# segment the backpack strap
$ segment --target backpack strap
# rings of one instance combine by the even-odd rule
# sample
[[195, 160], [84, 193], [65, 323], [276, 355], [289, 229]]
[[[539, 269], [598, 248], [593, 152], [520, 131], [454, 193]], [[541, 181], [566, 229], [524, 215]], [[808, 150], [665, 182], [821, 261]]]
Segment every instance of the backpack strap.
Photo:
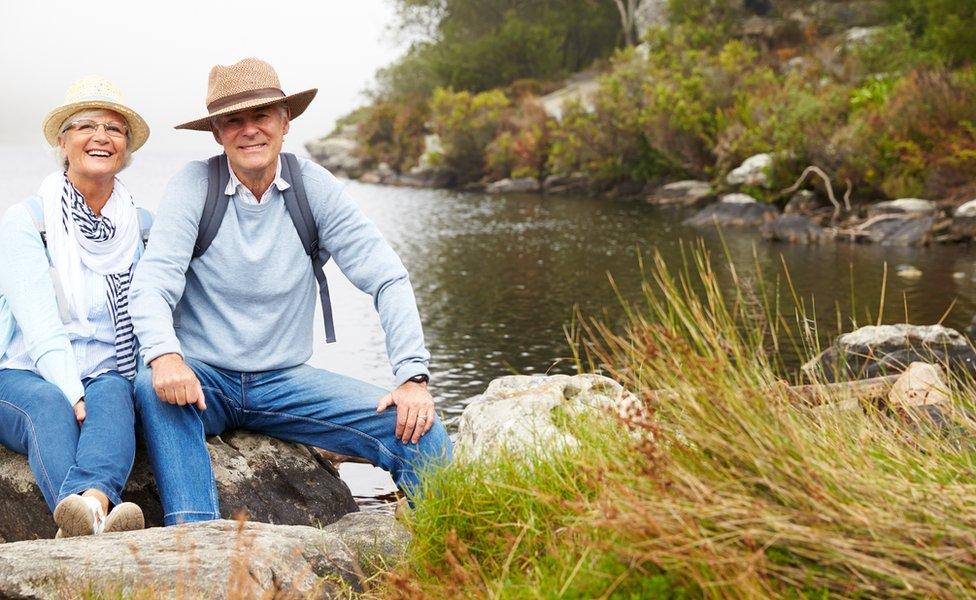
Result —
[[299, 163], [294, 154], [281, 152], [282, 166], [282, 177], [290, 186], [282, 192], [285, 204], [306, 253], [311, 259], [313, 273], [318, 283], [327, 343], [332, 343], [336, 341], [330, 294], [324, 268], [326, 261], [321, 259], [318, 232], [308, 200]]
[[226, 155], [221, 154], [208, 159], [208, 186], [206, 198], [198, 229], [198, 235], [194, 247], [192, 257], [197, 258], [205, 253], [216, 236], [220, 228], [229, 203], [225, 191], [229, 178], [229, 173]]
[[24, 203], [30, 214], [44, 246], [49, 265], [49, 272], [54, 290], [59, 313], [62, 323], [66, 324], [70, 322], [71, 318], [67, 299], [60, 276], [53, 265], [53, 261], [47, 246], [46, 231], [43, 214], [43, 207], [39, 198], [35, 196], [27, 199]]

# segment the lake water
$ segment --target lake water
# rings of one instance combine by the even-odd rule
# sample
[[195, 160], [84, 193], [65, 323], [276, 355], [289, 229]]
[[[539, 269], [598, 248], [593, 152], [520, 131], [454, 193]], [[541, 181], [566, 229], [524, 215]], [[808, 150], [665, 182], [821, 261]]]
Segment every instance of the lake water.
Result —
[[[741, 276], [754, 278], [757, 267], [768, 281], [776, 281], [786, 264], [797, 291], [821, 322], [836, 330], [836, 314], [856, 316], [861, 325], [876, 321], [885, 262], [889, 267], [884, 323], [905, 322], [906, 304], [910, 321], [919, 325], [937, 322], [954, 303], [944, 322], [950, 327], [965, 328], [976, 309], [976, 250], [964, 245], [903, 248], [828, 243], [817, 246], [770, 244], [749, 233], [728, 232], [722, 237], [680, 225], [687, 212], [630, 201], [615, 201], [594, 197], [489, 196], [484, 194], [383, 187], [350, 182], [349, 191], [367, 215], [374, 220], [410, 270], [431, 354], [432, 388], [444, 417], [459, 416], [467, 399], [482, 392], [493, 378], [514, 373], [570, 373], [574, 370], [564, 332], [576, 306], [584, 315], [605, 315], [611, 322], [621, 318], [620, 305], [608, 278], [611, 274], [624, 298], [638, 299], [640, 286], [637, 256], [661, 252], [669, 264], [680, 265], [681, 247], [701, 238], [717, 254], [727, 250]], [[358, 291], [330, 264], [338, 343], [327, 346], [320, 335], [310, 363], [389, 387], [392, 381], [384, 350], [383, 335], [369, 297]], [[57, 166], [41, 146], [0, 146], [0, 211], [33, 192], [45, 174]], [[140, 204], [154, 210], [168, 178], [193, 156], [146, 151], [121, 176]], [[389, 477], [362, 466], [343, 466], [343, 474], [358, 496], [371, 496], [390, 490]], [[923, 272], [918, 280], [904, 280], [894, 275], [895, 265], [912, 264]]]

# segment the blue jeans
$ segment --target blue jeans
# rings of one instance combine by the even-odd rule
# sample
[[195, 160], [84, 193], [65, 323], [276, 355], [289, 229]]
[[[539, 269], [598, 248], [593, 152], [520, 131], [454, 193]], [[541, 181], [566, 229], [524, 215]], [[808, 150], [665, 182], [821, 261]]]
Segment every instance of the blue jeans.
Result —
[[140, 371], [135, 384], [136, 406], [162, 503], [166, 525], [220, 518], [218, 496], [205, 436], [218, 435], [229, 429], [241, 428], [285, 440], [310, 445], [334, 452], [363, 458], [387, 470], [401, 490], [410, 493], [418, 484], [418, 470], [449, 461], [451, 454], [451, 442], [439, 419], [418, 444], [404, 443], [395, 437], [396, 409], [392, 406], [382, 413], [376, 413], [376, 405], [387, 390], [349, 377], [304, 365], [280, 370], [249, 373], [219, 369], [199, 361], [187, 359], [187, 363], [199, 378], [206, 400], [206, 410], [201, 411], [194, 406], [179, 406], [160, 401], [152, 385], [151, 368]]
[[28, 462], [44, 498], [52, 512], [60, 500], [71, 494], [94, 488], [104, 493], [112, 504], [120, 504], [121, 494], [132, 468], [135, 452], [135, 424], [132, 384], [117, 372], [113, 371], [83, 381], [85, 392], [86, 419], [81, 427], [77, 422], [72, 408], [59, 388], [45, 380], [39, 375], [27, 370], [3, 369], [0, 373], [0, 444], [11, 450], [28, 456]]

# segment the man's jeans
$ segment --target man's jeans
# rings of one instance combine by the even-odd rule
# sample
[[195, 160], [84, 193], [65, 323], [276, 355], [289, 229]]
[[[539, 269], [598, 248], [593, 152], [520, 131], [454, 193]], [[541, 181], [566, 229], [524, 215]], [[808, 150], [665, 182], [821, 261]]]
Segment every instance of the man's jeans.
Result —
[[418, 470], [447, 462], [451, 455], [451, 442], [439, 419], [418, 444], [404, 443], [395, 438], [396, 406], [377, 414], [377, 402], [388, 392], [382, 388], [345, 376], [303, 365], [287, 369], [250, 373], [219, 369], [192, 359], [186, 360], [199, 379], [206, 399], [206, 410], [201, 411], [194, 406], [179, 406], [160, 401], [152, 385], [151, 368], [140, 371], [135, 384], [136, 406], [162, 502], [165, 525], [220, 518], [218, 499], [210, 458], [204, 436], [220, 434], [229, 429], [240, 428], [346, 455], [361, 457], [389, 471], [399, 488], [409, 493], [418, 485]]
[[73, 411], [60, 389], [31, 371], [4, 368], [0, 373], [0, 444], [11, 450], [28, 456], [28, 462], [45, 500], [52, 511], [60, 500], [69, 495], [91, 489], [100, 490], [114, 505], [121, 502], [120, 496], [132, 468], [135, 452], [135, 425], [132, 384], [117, 372], [113, 371], [84, 380], [86, 419], [80, 428]]

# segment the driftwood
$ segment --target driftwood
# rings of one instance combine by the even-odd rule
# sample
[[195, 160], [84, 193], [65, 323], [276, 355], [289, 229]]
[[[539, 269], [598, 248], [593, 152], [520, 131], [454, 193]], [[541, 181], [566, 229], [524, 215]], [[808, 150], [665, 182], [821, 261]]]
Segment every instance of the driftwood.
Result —
[[[824, 183], [830, 201], [834, 207], [834, 212], [832, 218], [832, 222], [836, 222], [841, 210], [841, 205], [836, 198], [830, 179], [824, 171], [815, 165], [811, 165], [806, 168], [794, 184], [794, 185], [781, 191], [780, 194], [784, 195], [792, 193], [798, 190], [810, 174], [815, 174], [819, 176]], [[852, 208], [850, 203], [852, 191], [852, 183], [850, 179], [846, 179], [847, 189], [843, 197], [844, 207], [848, 213], [851, 212]]]

